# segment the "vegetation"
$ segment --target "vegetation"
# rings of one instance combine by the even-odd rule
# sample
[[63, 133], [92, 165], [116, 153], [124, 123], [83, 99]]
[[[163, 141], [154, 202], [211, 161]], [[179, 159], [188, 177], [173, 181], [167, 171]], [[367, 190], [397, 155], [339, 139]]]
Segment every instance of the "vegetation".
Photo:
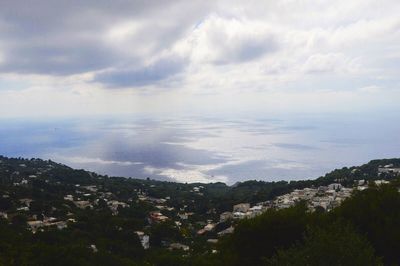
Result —
[[[44, 160], [0, 157], [0, 213], [8, 213], [8, 218], [0, 218], [0, 265], [186, 265], [385, 265], [400, 265], [400, 205], [399, 180], [389, 175], [376, 175], [379, 165], [394, 164], [397, 168], [400, 164], [400, 159], [376, 160], [362, 166], [339, 169], [315, 180], [290, 182], [273, 182], [251, 181], [239, 183], [231, 187], [223, 183], [205, 184], [186, 184], [102, 176], [82, 170], [75, 170], [63, 165]], [[232, 209], [233, 205], [242, 202], [253, 203], [268, 200], [296, 189], [329, 184], [335, 182], [350, 184], [359, 179], [372, 180], [379, 179], [390, 179], [390, 184], [378, 186], [371, 182], [369, 188], [355, 193], [338, 207], [329, 212], [318, 209], [311, 213], [303, 201], [293, 207], [279, 210], [271, 209], [254, 218], [234, 222], [235, 230], [233, 234], [218, 238], [218, 243], [208, 243], [206, 239], [217, 238], [216, 231], [200, 235], [196, 233], [207, 219], [218, 220], [221, 212]], [[155, 204], [137, 199], [144, 193], [151, 200], [166, 199], [171, 209], [162, 212], [176, 220], [181, 211], [194, 213], [177, 227], [173, 219], [160, 223], [148, 223], [149, 213], [157, 209]], [[67, 227], [60, 230], [54, 227], [38, 230], [34, 235], [26, 223], [33, 217], [40, 222], [47, 217], [56, 217], [63, 220], [73, 218], [74, 222], [69, 222]], [[79, 208], [71, 201], [65, 200], [64, 196], [70, 194], [96, 204], [90, 208]], [[150, 249], [143, 249], [136, 231], [143, 231], [150, 236]], [[167, 249], [171, 243], [181, 243], [190, 246], [190, 251]], [[128, 202], [127, 206], [111, 210], [108, 204], [112, 201]], [[218, 232], [228, 228], [233, 221], [216, 224]], [[27, 210], [21, 210], [21, 199], [32, 199]], [[98, 189], [97, 194], [84, 192], [84, 186], [94, 186]], [[202, 188], [196, 193], [194, 187]]]
[[366, 190], [357, 193], [331, 212], [317, 212], [309, 213], [302, 203], [292, 208], [281, 210], [271, 210], [258, 217], [241, 222], [237, 227], [234, 234], [228, 237], [221, 243], [220, 250], [221, 265], [374, 265], [400, 265], [400, 256], [398, 252], [400, 245], [400, 195], [397, 181], [390, 185], [373, 186]]

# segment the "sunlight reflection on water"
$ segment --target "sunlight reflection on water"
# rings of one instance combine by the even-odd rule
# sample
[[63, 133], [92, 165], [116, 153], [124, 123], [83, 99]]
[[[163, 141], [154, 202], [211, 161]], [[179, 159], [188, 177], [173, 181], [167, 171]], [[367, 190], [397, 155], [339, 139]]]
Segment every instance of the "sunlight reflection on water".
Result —
[[346, 117], [345, 119], [332, 116], [305, 116], [287, 119], [244, 118], [240, 119], [213, 119], [201, 117], [191, 118], [161, 119], [128, 118], [120, 119], [72, 119], [60, 121], [0, 121], [0, 153], [7, 156], [48, 158], [78, 168], [83, 168], [104, 174], [130, 177], [151, 178], [184, 182], [205, 182], [222, 181], [231, 184], [237, 181], [252, 179], [273, 180], [315, 178], [337, 167], [356, 165], [377, 158], [400, 157], [400, 126], [391, 119]]

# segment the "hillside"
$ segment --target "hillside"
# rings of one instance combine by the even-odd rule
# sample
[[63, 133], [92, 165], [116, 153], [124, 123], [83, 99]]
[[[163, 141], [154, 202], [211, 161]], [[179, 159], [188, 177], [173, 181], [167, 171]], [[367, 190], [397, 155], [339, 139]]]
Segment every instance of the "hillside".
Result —
[[[296, 257], [300, 261], [307, 258], [309, 250], [325, 237], [336, 239], [326, 249], [338, 249], [343, 242], [354, 243], [354, 251], [363, 255], [358, 264], [400, 263], [394, 252], [398, 247], [400, 236], [396, 229], [400, 215], [399, 200], [397, 190], [399, 159], [374, 160], [362, 166], [338, 169], [315, 180], [280, 182], [247, 181], [231, 186], [222, 183], [202, 184], [188, 184], [104, 176], [45, 160], [0, 157], [0, 265], [185, 265], [191, 263], [202, 265], [260, 265], [267, 263], [274, 265], [293, 265], [287, 262]], [[374, 215], [374, 224], [367, 218]], [[63, 261], [56, 260], [59, 256], [66, 257]], [[391, 185], [381, 185], [387, 181], [391, 181]], [[322, 258], [315, 258], [315, 266]], [[255, 248], [252, 243], [256, 242], [261, 244]], [[313, 196], [304, 196], [305, 191]], [[340, 238], [346, 234], [350, 238]], [[338, 252], [345, 252], [339, 248]]]

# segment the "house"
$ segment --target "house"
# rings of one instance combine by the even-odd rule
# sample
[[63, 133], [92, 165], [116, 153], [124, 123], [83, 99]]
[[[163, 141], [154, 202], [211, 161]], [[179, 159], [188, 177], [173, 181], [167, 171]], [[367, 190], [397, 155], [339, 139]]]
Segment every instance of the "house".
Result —
[[183, 213], [179, 213], [178, 216], [178, 217], [183, 220], [187, 220], [189, 217], [190, 216], [194, 214], [193, 212], [187, 212]]
[[199, 235], [202, 235], [206, 233], [207, 232], [204, 228], [197, 231], [198, 236]]
[[234, 231], [234, 227], [232, 226], [224, 230], [217, 233], [219, 237], [220, 236], [223, 236], [228, 234], [232, 234]]
[[89, 247], [92, 251], [94, 253], [98, 252], [98, 250], [95, 244], [91, 244]]
[[212, 223], [210, 223], [206, 225], [203, 229], [206, 231], [211, 231], [215, 228], [216, 224]]
[[328, 190], [330, 189], [326, 186], [320, 186], [319, 188], [318, 186], [318, 190], [317, 194], [323, 194]]
[[180, 219], [184, 220], [188, 219], [188, 215], [185, 213], [179, 213], [178, 216]]
[[157, 222], [162, 222], [168, 220], [169, 218], [161, 213], [162, 212], [155, 211], [154, 212], [150, 212], [149, 217], [149, 221], [150, 223]]
[[28, 207], [30, 207], [30, 205], [33, 200], [28, 198], [22, 198], [24, 199], [20, 199], [19, 202], [24, 205]]
[[400, 174], [400, 168], [396, 167], [395, 168], [393, 164], [388, 164], [390, 165], [381, 166], [378, 168], [378, 172], [379, 174], [383, 173], [394, 174]]
[[231, 212], [224, 212], [220, 214], [220, 222], [224, 222], [230, 219], [233, 219], [233, 213]]
[[382, 180], [375, 180], [375, 182], [374, 180], [375, 184], [379, 186], [379, 185], [388, 184], [389, 182], [390, 181]]
[[0, 212], [0, 218], [7, 219], [8, 219], [8, 214], [5, 212]]
[[57, 227], [58, 230], [60, 230], [64, 229], [68, 227], [67, 224], [68, 223], [64, 221], [61, 221], [54, 223]]
[[253, 217], [258, 215], [262, 213], [263, 209], [263, 206], [259, 205], [255, 205], [257, 206], [254, 206], [249, 209], [250, 215], [251, 216]]
[[167, 200], [165, 199], [161, 199], [150, 197], [146, 197], [145, 199], [150, 202], [154, 203], [155, 204], [162, 204], [166, 203]]
[[130, 206], [127, 203], [114, 200], [111, 201], [108, 201], [107, 204], [112, 212], [117, 212], [118, 207], [125, 208]]
[[64, 200], [71, 201], [73, 201], [73, 196], [71, 195], [66, 195], [65, 197], [64, 195]]
[[242, 219], [246, 217], [246, 213], [240, 212], [234, 212], [233, 214], [233, 218], [236, 219]]
[[329, 190], [340, 190], [342, 187], [342, 185], [338, 183], [333, 183], [329, 185], [328, 186]]
[[141, 244], [145, 250], [150, 248], [150, 244], [149, 240], [150, 238], [148, 234], [147, 236], [144, 232], [140, 231], [136, 231], [135, 233], [136, 233], [139, 238], [139, 239], [141, 243]]
[[87, 209], [85, 208], [89, 207], [91, 208], [92, 206], [89, 201], [74, 201], [74, 203], [78, 208], [83, 209]]
[[250, 208], [250, 204], [248, 203], [239, 203], [241, 204], [234, 205], [233, 208], [233, 212], [239, 212], [246, 213]]
[[362, 180], [357, 180], [358, 187], [359, 186], [361, 186], [365, 184], [366, 183], [364, 179]]
[[176, 221], [174, 222], [177, 227], [183, 226], [182, 225], [182, 223], [178, 221]]
[[107, 202], [107, 204], [111, 211], [113, 215], [117, 215], [118, 213], [118, 208], [120, 208], [118, 207], [125, 208], [129, 207], [129, 203], [128, 205], [127, 203], [115, 200], [110, 200], [112, 201]]
[[85, 186], [81, 187], [91, 192], [97, 192], [98, 190], [96, 186], [94, 185], [90, 185], [89, 186]]
[[358, 185], [357, 190], [362, 191], [368, 188], [368, 186], [364, 185], [363, 186], [359, 186]]
[[189, 251], [190, 247], [189, 249], [189, 246], [179, 243], [172, 243], [171, 245], [170, 243], [169, 250], [180, 250], [178, 249], [185, 251]]
[[39, 221], [35, 220], [36, 221], [28, 221], [27, 223], [33, 233], [37, 233], [35, 232], [40, 228], [44, 226], [44, 225], [43, 221]]

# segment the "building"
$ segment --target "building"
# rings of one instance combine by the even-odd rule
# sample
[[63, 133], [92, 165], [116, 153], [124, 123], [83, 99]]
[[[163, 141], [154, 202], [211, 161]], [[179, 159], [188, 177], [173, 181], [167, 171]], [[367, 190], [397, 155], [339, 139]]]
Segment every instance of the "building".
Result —
[[217, 244], [218, 243], [218, 239], [207, 239], [207, 243], [213, 244]]
[[206, 225], [203, 229], [206, 231], [211, 231], [215, 228], [216, 224], [212, 223], [210, 223]]
[[180, 250], [178, 249], [185, 251], [189, 251], [190, 247], [189, 249], [189, 246], [179, 243], [172, 243], [171, 245], [170, 243], [169, 249], [172, 250]]
[[75, 201], [74, 203], [78, 208], [83, 209], [87, 209], [85, 208], [89, 207], [91, 208], [92, 206], [89, 201]]
[[389, 184], [389, 181], [383, 180], [375, 180], [375, 182], [374, 180], [375, 184], [379, 186], [379, 185], [388, 184]]
[[233, 208], [233, 212], [239, 212], [246, 213], [250, 208], [250, 204], [248, 203], [239, 203], [241, 204], [234, 205]]
[[66, 195], [65, 197], [64, 195], [64, 200], [71, 201], [73, 201], [73, 196], [71, 195]]
[[7, 219], [8, 219], [8, 214], [5, 212], [0, 212], [0, 218]]
[[379, 174], [383, 173], [392, 174], [400, 174], [400, 168], [392, 166], [394, 165], [392, 164], [388, 165], [386, 165], [382, 167], [380, 167], [378, 168], [378, 172]]
[[149, 243], [150, 238], [148, 234], [147, 236], [144, 232], [140, 231], [136, 231], [135, 233], [136, 233], [139, 238], [139, 239], [141, 243], [141, 244], [145, 250], [150, 248], [150, 241]]
[[44, 225], [43, 221], [28, 221], [27, 223], [33, 233], [37, 233], [35, 232], [40, 228], [44, 226]]
[[220, 222], [224, 222], [230, 219], [233, 219], [233, 213], [231, 212], [224, 212], [220, 214]]
[[168, 220], [169, 218], [161, 213], [162, 212], [153, 211], [155, 212], [150, 212], [149, 217], [149, 221], [150, 223], [157, 222], [162, 222]]
[[329, 185], [328, 186], [329, 190], [340, 190], [342, 187], [342, 185], [338, 183], [333, 183]]
[[223, 236], [228, 234], [232, 234], [234, 231], [234, 227], [232, 226], [222, 231], [218, 232], [218, 236]]

